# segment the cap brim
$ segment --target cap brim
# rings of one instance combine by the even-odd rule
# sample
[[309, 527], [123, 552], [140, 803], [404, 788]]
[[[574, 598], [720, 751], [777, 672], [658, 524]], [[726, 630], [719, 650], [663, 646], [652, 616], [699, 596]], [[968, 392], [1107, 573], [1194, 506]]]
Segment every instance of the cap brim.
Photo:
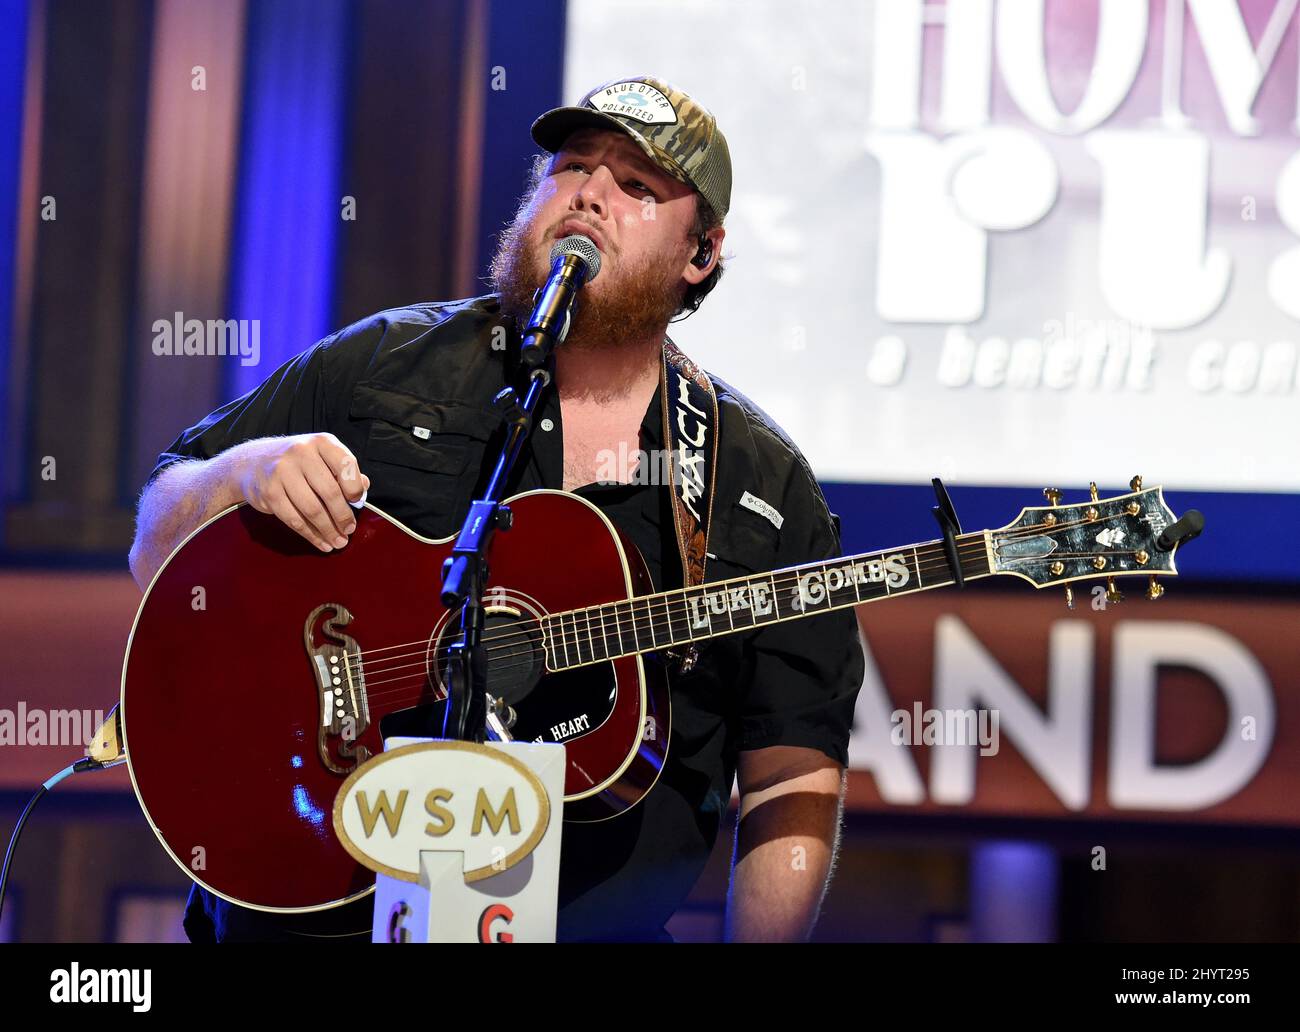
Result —
[[618, 118], [587, 107], [572, 106], [553, 109], [545, 113], [535, 120], [531, 128], [531, 135], [535, 142], [550, 153], [557, 153], [571, 133], [583, 128], [594, 128], [619, 131], [631, 137], [652, 161], [659, 165], [658, 158], [652, 146], [644, 137]]

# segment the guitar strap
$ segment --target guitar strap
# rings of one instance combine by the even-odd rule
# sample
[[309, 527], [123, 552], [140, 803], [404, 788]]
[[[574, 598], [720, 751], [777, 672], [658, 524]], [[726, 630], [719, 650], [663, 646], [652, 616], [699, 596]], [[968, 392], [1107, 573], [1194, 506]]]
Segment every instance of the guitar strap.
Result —
[[[660, 383], [664, 441], [669, 450], [668, 476], [674, 522], [685, 587], [693, 587], [703, 583], [707, 558], [707, 546], [716, 476], [718, 437], [718, 405], [713, 385], [707, 374], [665, 336]], [[688, 672], [698, 660], [698, 647], [691, 643], [667, 651], [679, 661], [679, 672]]]

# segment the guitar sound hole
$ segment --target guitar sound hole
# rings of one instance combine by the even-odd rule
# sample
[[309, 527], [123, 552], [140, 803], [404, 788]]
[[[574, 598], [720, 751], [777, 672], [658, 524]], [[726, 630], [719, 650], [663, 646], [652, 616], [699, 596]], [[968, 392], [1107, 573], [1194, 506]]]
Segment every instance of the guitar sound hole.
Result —
[[[524, 700], [538, 683], [544, 671], [544, 658], [540, 628], [536, 620], [529, 614], [489, 608], [485, 618], [484, 640], [488, 657], [487, 690], [493, 696], [512, 705]], [[439, 678], [444, 686], [447, 682], [445, 663], [448, 648], [461, 639], [459, 624], [452, 625], [450, 621], [438, 639]]]

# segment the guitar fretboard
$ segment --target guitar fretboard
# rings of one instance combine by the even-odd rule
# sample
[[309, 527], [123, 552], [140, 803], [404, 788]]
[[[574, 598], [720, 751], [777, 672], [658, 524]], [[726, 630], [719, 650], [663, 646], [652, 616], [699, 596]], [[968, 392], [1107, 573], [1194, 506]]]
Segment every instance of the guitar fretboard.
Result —
[[[557, 671], [649, 652], [897, 596], [954, 584], [955, 580], [940, 540], [840, 558], [553, 614], [542, 619], [549, 671]], [[956, 537], [963, 578], [967, 580], [990, 576], [987, 532], [981, 531]]]

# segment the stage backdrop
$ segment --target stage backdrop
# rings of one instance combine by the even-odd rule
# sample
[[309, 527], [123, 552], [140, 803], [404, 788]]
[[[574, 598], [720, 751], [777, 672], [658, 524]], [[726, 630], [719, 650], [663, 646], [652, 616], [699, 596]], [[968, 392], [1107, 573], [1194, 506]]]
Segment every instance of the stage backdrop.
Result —
[[[1081, 589], [1077, 613], [1066, 612], [1059, 593], [932, 595], [862, 609], [868, 663], [851, 746], [852, 808], [886, 811], [1294, 825], [1297, 717], [1295, 626], [1300, 555], [1291, 538], [1300, 520], [1300, 170], [1296, 0], [874, 0], [870, 2], [569, 2], [564, 96], [572, 102], [598, 82], [651, 71], [681, 85], [713, 109], [731, 144], [735, 187], [724, 250], [729, 269], [715, 295], [673, 334], [689, 353], [760, 403], [802, 446], [842, 521], [847, 552], [933, 538], [928, 479], [945, 477], [968, 529], [1006, 524], [1047, 485], [1124, 491], [1132, 473], [1164, 486], [1173, 509], [1203, 508], [1208, 531], [1178, 558], [1189, 580], [1280, 581], [1271, 598], [1197, 593], [1146, 603], [1136, 582], [1121, 607]], [[964, 713], [1001, 718], [990, 749], [926, 740], [927, 725], [952, 734]]]
[[902, 497], [878, 486], [925, 483], [936, 474], [958, 485], [1029, 488], [1015, 497], [1032, 504], [1043, 485], [1122, 487], [1135, 471], [1168, 488], [1176, 503], [1205, 507], [1219, 547], [1189, 558], [1196, 574], [1300, 580], [1300, 551], [1250, 548], [1262, 530], [1284, 529], [1300, 516], [1300, 380], [1300, 171], [1295, 0], [1005, 0], [829, 2], [572, 2], [569, 7], [564, 94], [572, 101], [599, 80], [653, 70], [693, 92], [716, 113], [732, 148], [736, 191], [724, 249], [734, 273], [676, 335], [689, 352], [759, 402], [801, 444], [821, 479], [872, 488], [837, 494], [849, 547], [889, 544], [863, 525], [892, 530]]

